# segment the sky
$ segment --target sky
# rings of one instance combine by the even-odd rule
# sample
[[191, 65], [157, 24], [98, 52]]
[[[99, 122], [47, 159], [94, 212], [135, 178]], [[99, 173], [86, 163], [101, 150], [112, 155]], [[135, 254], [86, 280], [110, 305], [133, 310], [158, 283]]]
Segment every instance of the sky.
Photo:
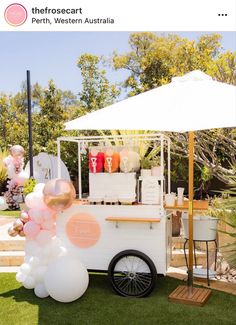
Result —
[[[79, 56], [84, 53], [91, 53], [97, 55], [111, 56], [114, 50], [123, 53], [129, 50], [128, 40], [130, 32], [0, 32], [0, 92], [4, 92], [10, 94], [14, 94], [19, 91], [22, 83], [26, 79], [26, 69], [31, 70], [31, 83], [38, 82], [41, 86], [46, 87], [50, 79], [53, 79], [57, 87], [63, 90], [70, 90], [76, 95], [81, 89], [81, 77], [76, 62]], [[223, 36], [222, 43], [224, 50], [236, 51], [236, 41], [235, 32], [219, 32]], [[128, 72], [124, 71], [116, 71], [108, 69], [108, 77], [111, 82], [118, 82], [123, 81]], [[172, 32], [192, 40], [197, 39], [201, 34], [205, 34], [208, 32]]]

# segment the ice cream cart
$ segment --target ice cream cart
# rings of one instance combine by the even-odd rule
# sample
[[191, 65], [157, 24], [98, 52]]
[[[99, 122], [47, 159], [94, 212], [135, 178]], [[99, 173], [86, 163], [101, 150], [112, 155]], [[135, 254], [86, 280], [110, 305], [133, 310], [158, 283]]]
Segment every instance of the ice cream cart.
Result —
[[[171, 221], [164, 208], [164, 193], [171, 193], [170, 170], [170, 139], [162, 134], [135, 134], [129, 135], [82, 137], [62, 137], [57, 139], [58, 153], [58, 175], [60, 179], [60, 157], [61, 145], [62, 141], [76, 142], [78, 146], [78, 197], [70, 208], [58, 214], [57, 221], [57, 235], [68, 250], [77, 256], [85, 265], [90, 270], [107, 272], [113, 288], [119, 295], [141, 297], [146, 296], [154, 289], [157, 274], [165, 275], [170, 262], [171, 248]], [[160, 167], [151, 174], [146, 175], [139, 172], [140, 164], [133, 149], [138, 147], [142, 142], [148, 142], [159, 148]], [[81, 160], [83, 156], [85, 147], [89, 148], [89, 193], [86, 198], [82, 193]]]

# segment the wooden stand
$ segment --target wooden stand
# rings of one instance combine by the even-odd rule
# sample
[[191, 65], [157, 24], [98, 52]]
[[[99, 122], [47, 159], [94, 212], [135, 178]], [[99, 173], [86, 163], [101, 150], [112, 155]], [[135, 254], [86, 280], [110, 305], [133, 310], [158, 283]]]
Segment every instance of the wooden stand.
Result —
[[[199, 306], [203, 306], [206, 302], [211, 294], [211, 290], [209, 289], [203, 288], [189, 288], [188, 286], [180, 285], [169, 295], [168, 300], [171, 302], [194, 305]], [[191, 290], [191, 289], [192, 289], [192, 293]]]

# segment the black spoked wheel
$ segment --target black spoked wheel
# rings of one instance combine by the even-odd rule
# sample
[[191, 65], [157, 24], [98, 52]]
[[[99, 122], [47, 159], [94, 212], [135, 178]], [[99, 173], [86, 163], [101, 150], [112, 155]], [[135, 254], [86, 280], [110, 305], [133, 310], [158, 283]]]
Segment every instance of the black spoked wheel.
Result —
[[120, 295], [128, 297], [144, 297], [150, 294], [154, 288], [157, 276], [156, 268], [154, 264], [150, 258], [144, 254], [138, 251], [134, 250], [125, 250], [116, 255], [112, 260], [109, 265], [108, 274], [114, 290]]

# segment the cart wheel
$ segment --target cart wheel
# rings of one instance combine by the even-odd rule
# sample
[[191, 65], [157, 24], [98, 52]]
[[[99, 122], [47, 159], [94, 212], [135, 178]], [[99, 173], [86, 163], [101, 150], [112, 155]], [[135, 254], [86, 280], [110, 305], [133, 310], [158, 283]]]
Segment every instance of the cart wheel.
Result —
[[110, 263], [108, 270], [108, 275], [111, 282], [113, 288], [119, 295], [129, 297], [144, 297], [150, 294], [154, 288], [157, 277], [157, 272], [154, 264], [150, 258], [141, 252], [134, 250], [126, 250], [119, 253], [114, 257]]

